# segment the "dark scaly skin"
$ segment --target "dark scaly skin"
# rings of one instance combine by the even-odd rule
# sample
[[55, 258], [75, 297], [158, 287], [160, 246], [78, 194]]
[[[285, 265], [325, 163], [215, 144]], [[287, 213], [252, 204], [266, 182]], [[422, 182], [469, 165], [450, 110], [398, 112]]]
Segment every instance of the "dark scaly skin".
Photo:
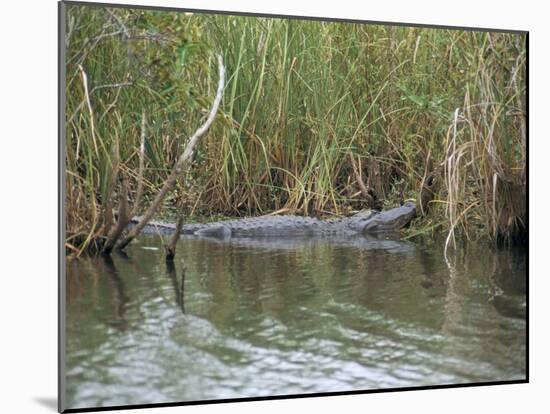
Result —
[[[402, 206], [381, 212], [363, 211], [352, 216], [338, 219], [321, 220], [316, 218], [304, 217], [290, 215], [286, 216], [267, 216], [229, 220], [203, 224], [192, 224], [184, 225], [181, 235], [189, 235], [211, 237], [293, 237], [302, 236], [333, 235], [344, 236], [349, 235], [394, 233], [409, 223], [416, 216], [416, 209], [414, 203], [408, 202]], [[152, 221], [143, 229], [143, 233], [173, 233], [176, 224], [164, 222]], [[140, 218], [134, 218], [131, 223], [136, 223]]]

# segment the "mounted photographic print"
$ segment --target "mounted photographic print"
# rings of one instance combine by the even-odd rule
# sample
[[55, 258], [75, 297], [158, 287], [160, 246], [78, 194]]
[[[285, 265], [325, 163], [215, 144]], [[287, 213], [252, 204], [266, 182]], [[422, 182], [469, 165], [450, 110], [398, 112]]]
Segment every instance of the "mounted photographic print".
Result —
[[528, 128], [527, 97], [528, 32], [343, 20], [71, 2], [59, 2], [60, 252], [59, 410], [66, 412], [387, 391], [527, 382], [527, 300], [528, 232], [527, 187]]

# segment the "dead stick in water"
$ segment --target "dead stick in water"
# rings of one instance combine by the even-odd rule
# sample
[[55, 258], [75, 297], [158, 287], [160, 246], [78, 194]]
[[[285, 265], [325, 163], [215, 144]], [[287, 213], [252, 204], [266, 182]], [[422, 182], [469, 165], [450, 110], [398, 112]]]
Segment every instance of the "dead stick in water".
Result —
[[128, 186], [127, 179], [123, 177], [119, 199], [118, 219], [115, 225], [108, 234], [107, 239], [103, 248], [103, 253], [110, 254], [116, 242], [130, 222], [130, 219], [128, 203]]
[[128, 234], [116, 244], [116, 249], [124, 249], [133, 239], [139, 235], [141, 231], [154, 215], [161, 204], [166, 194], [174, 188], [178, 177], [185, 170], [193, 155], [194, 149], [199, 140], [208, 129], [214, 120], [220, 104], [223, 92], [225, 72], [221, 55], [218, 55], [219, 75], [219, 80], [217, 92], [209, 115], [206, 121], [194, 134], [190, 139], [183, 153], [178, 159], [174, 166], [170, 175], [167, 179], [149, 207], [145, 212], [136, 226], [132, 228]]
[[176, 244], [179, 239], [181, 231], [183, 227], [184, 221], [183, 214], [179, 213], [175, 229], [167, 246], [165, 246], [166, 254], [166, 261], [173, 261], [176, 251]]

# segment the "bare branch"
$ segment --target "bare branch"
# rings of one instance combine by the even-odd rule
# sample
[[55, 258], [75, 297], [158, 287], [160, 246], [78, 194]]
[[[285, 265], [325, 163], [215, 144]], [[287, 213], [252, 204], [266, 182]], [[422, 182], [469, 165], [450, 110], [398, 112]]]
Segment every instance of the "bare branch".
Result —
[[124, 177], [122, 181], [120, 194], [118, 215], [118, 219], [116, 224], [111, 230], [108, 235], [105, 243], [103, 248], [103, 252], [109, 254], [112, 250], [116, 242], [120, 237], [125, 229], [129, 225], [130, 219], [128, 204], [128, 186], [127, 179]]
[[[67, 61], [67, 66], [78, 60], [78, 64], [82, 64], [85, 59], [90, 52], [96, 47], [100, 40], [104, 38], [116, 36], [124, 32], [120, 30], [113, 32], [105, 33], [105, 28], [103, 28], [101, 33], [89, 39], [84, 45], [80, 51]], [[85, 48], [90, 44], [92, 45], [88, 48]], [[71, 83], [69, 80], [69, 84]]]
[[116, 14], [110, 10], [111, 9], [106, 8], [107, 13], [114, 19], [119, 26], [123, 35], [123, 38], [127, 38], [126, 39], [130, 37], [130, 32], [128, 28]]
[[362, 195], [366, 198], [370, 200], [372, 196], [370, 196], [367, 188], [362, 178], [360, 171], [357, 166], [356, 162], [351, 152], [350, 151], [349, 156], [351, 162], [355, 177]]
[[138, 236], [143, 228], [154, 215], [161, 204], [166, 194], [174, 188], [178, 176], [184, 171], [192, 157], [196, 145], [201, 137], [208, 129], [214, 120], [220, 104], [224, 87], [224, 80], [225, 72], [221, 55], [218, 55], [219, 75], [219, 81], [216, 95], [211, 110], [207, 119], [203, 125], [199, 127], [189, 141], [183, 153], [178, 159], [175, 164], [170, 175], [164, 183], [162, 187], [149, 207], [142, 216], [140, 222], [134, 227], [131, 230], [126, 237], [118, 242], [116, 246], [119, 250], [125, 248], [134, 238]]
[[169, 242], [165, 247], [166, 253], [166, 260], [171, 261], [174, 259], [176, 251], [176, 245], [180, 235], [184, 223], [184, 219], [183, 215], [180, 210], [180, 212], [177, 219], [176, 226]]

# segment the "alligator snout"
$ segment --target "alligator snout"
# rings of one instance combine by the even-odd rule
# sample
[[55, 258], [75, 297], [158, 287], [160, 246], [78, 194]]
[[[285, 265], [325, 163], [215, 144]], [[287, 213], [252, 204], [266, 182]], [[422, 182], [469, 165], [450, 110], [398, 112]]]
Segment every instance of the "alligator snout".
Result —
[[405, 204], [399, 207], [385, 211], [383, 211], [371, 217], [363, 227], [363, 233], [376, 233], [396, 231], [407, 225], [416, 215], [416, 207], [414, 203], [410, 202], [406, 202]]

